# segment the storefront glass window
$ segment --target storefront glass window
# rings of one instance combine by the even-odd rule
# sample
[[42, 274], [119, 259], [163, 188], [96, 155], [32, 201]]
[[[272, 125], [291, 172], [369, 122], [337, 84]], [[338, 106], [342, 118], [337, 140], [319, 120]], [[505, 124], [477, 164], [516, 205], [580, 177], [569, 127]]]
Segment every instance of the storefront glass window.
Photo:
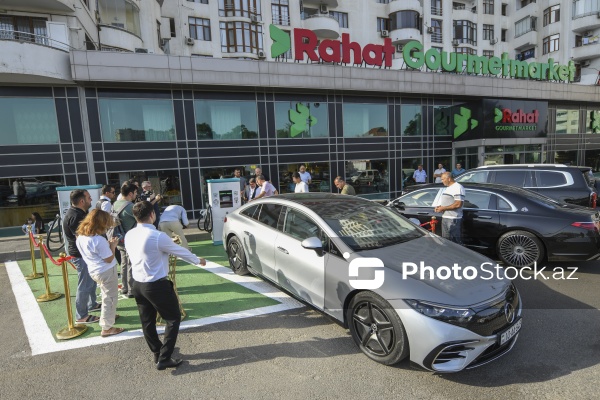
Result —
[[225, 101], [203, 100], [196, 100], [194, 103], [195, 110], [197, 139], [213, 139], [218, 140], [258, 138], [257, 107], [255, 101]]
[[[299, 172], [300, 165], [304, 165], [307, 172], [309, 172], [311, 176], [311, 181], [309, 184], [309, 192], [319, 192], [332, 193], [332, 186], [330, 174], [330, 167], [329, 163], [302, 163], [300, 164], [283, 164], [279, 165], [279, 193], [293, 193], [295, 189], [295, 185], [292, 179], [292, 174], [295, 172]], [[338, 189], [334, 187], [336, 193]]]
[[596, 177], [596, 180], [600, 180], [600, 147], [592, 150], [585, 150], [585, 165], [591, 167]]
[[179, 174], [177, 170], [160, 170], [158, 171], [141, 171], [113, 172], [107, 174], [108, 184], [113, 185], [118, 193], [122, 184], [130, 179], [138, 181], [141, 187], [142, 181], [150, 181], [152, 184], [152, 191], [156, 194], [161, 194], [163, 198], [160, 204], [161, 208], [169, 205], [176, 204], [180, 205], [182, 204]]
[[402, 191], [406, 187], [414, 185], [416, 183], [413, 177], [414, 171], [418, 169], [418, 164], [424, 164], [423, 167], [428, 174], [428, 180], [429, 178], [429, 172], [427, 172], [426, 167], [421, 158], [403, 158], [402, 161], [401, 180], [402, 178]]
[[119, 99], [99, 99], [99, 104], [102, 134], [104, 142], [147, 141], [166, 141], [175, 140], [175, 132], [172, 100]]
[[11, 227], [15, 227], [14, 232], [10, 232], [11, 236], [15, 235], [26, 234], [20, 229], [34, 213], [38, 213], [42, 219], [45, 226], [53, 220], [59, 209], [56, 187], [64, 186], [63, 178], [60, 176], [39, 176], [37, 177], [22, 177], [6, 178], [0, 179], [0, 228]]
[[579, 110], [574, 110], [556, 109], [556, 134], [577, 134], [579, 131], [578, 123], [579, 124]]
[[600, 133], [600, 111], [599, 111], [593, 110], [595, 111], [587, 111], [586, 116], [586, 126], [585, 133], [591, 133], [596, 134]]
[[577, 153], [576, 149], [571, 151], [556, 151], [555, 153], [554, 162], [560, 164], [573, 165], [577, 165]]
[[343, 105], [343, 119], [344, 137], [365, 137], [388, 136], [388, 116], [386, 104], [363, 104], [347, 103]]
[[417, 136], [422, 134], [422, 107], [419, 105], [401, 105], [401, 134], [408, 136]]
[[25, 144], [35, 144], [58, 143], [59, 139], [56, 113], [53, 99], [29, 98], [0, 98], [0, 145]]
[[279, 138], [304, 138], [325, 137], [329, 137], [328, 116], [327, 103], [311, 102], [275, 102], [275, 117], [277, 136]]
[[362, 197], [373, 199], [387, 199], [389, 196], [389, 183], [388, 160], [354, 160], [352, 161], [346, 161], [346, 182], [354, 187], [356, 194]]
[[447, 105], [445, 106], [434, 106], [434, 135], [452, 135], [452, 106]]

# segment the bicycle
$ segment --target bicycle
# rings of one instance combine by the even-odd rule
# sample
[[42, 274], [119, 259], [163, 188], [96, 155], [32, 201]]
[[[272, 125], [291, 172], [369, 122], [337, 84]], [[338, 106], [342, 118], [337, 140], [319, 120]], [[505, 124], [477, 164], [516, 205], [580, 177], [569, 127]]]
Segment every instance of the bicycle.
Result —
[[48, 229], [46, 240], [46, 246], [51, 252], [55, 252], [61, 250], [64, 246], [62, 226], [60, 214], [57, 214], [54, 220], [49, 224]]

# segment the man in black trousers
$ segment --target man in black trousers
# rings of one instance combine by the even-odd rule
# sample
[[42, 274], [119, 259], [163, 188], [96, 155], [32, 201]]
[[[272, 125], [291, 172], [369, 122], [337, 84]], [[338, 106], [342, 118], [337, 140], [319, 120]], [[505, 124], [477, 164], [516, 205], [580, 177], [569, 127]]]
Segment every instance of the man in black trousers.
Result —
[[[132, 266], [133, 284], [133, 294], [137, 304], [145, 339], [154, 355], [154, 359], [157, 369], [176, 368], [183, 360], [171, 358], [174, 350], [179, 329], [181, 318], [179, 303], [171, 281], [167, 278], [169, 267], [169, 254], [175, 255], [192, 264], [206, 265], [206, 261], [197, 257], [187, 249], [174, 243], [170, 237], [163, 232], [157, 230], [154, 225], [156, 216], [153, 205], [147, 201], [141, 201], [133, 206], [133, 213], [138, 224], [125, 235], [125, 246], [130, 258]], [[164, 343], [159, 340], [156, 328], [157, 312], [161, 315], [166, 324], [164, 336]]]

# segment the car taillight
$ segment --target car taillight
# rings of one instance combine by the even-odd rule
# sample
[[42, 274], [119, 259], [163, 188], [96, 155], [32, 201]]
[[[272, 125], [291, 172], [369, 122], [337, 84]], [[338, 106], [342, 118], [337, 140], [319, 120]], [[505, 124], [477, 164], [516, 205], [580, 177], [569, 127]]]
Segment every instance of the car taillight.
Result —
[[597, 231], [598, 229], [595, 223], [593, 222], [575, 222], [570, 225], [579, 228], [590, 230], [595, 230]]
[[593, 208], [595, 209], [597, 205], [597, 193], [592, 193], [591, 198], [591, 208]]

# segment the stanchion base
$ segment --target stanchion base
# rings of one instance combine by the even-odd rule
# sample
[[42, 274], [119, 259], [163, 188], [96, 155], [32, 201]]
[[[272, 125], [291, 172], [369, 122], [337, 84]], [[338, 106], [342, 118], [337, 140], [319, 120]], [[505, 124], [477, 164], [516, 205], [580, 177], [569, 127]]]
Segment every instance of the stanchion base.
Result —
[[52, 301], [58, 299], [62, 297], [62, 293], [52, 292], [48, 294], [44, 294], [38, 297], [37, 296], [37, 301], [40, 302], [45, 302]]
[[57, 332], [56, 335], [57, 339], [64, 340], [71, 339], [77, 337], [81, 335], [87, 331], [88, 327], [84, 325], [76, 325], [72, 328], [66, 327]]
[[29, 280], [36, 279], [40, 278], [44, 276], [42, 273], [33, 273], [24, 277], [26, 278], [24, 279]]

